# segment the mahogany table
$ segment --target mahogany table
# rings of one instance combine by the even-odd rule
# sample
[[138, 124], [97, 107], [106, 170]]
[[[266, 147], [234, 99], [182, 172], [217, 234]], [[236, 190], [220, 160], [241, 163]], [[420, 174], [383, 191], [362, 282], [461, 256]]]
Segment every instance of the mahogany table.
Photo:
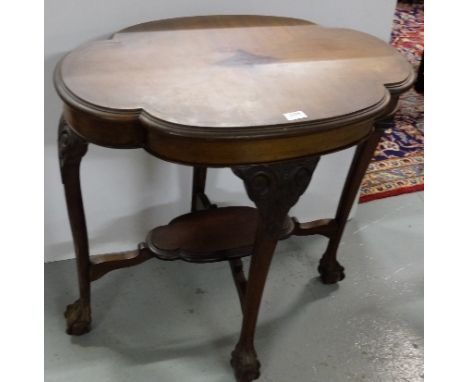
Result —
[[[65, 312], [69, 334], [80, 335], [90, 330], [90, 284], [112, 270], [138, 264], [152, 258], [198, 262], [229, 261], [241, 304], [243, 320], [239, 341], [232, 354], [231, 362], [238, 382], [251, 381], [259, 377], [260, 366], [254, 346], [254, 336], [261, 299], [270, 264], [277, 242], [290, 236], [319, 234], [329, 238], [328, 246], [319, 264], [318, 270], [324, 283], [331, 284], [344, 279], [344, 268], [336, 261], [337, 248], [360, 183], [382, 133], [388, 125], [400, 94], [411, 87], [415, 76], [410, 66], [398, 52], [377, 38], [352, 30], [321, 27], [307, 21], [289, 18], [258, 16], [205, 16], [156, 21], [133, 26], [114, 34], [110, 39], [88, 43], [66, 55], [58, 64], [55, 73], [55, 86], [65, 106], [59, 127], [59, 149], [60, 167], [76, 254], [80, 296]], [[136, 250], [90, 257], [85, 217], [80, 187], [79, 172], [80, 163], [87, 150], [88, 143], [118, 149], [141, 148], [160, 159], [193, 166], [192, 211], [152, 230]], [[307, 188], [321, 155], [353, 146], [357, 146], [335, 217], [300, 223], [287, 213]], [[218, 208], [210, 202], [204, 191], [207, 167], [229, 167], [243, 180], [248, 195], [258, 208], [237, 206]], [[241, 257], [252, 256], [247, 280], [244, 275]]]

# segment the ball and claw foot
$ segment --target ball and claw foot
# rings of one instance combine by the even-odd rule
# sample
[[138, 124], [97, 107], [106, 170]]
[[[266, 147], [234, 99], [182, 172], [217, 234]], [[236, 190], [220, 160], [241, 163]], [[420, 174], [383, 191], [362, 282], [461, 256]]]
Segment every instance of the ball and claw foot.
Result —
[[234, 370], [237, 382], [250, 382], [259, 378], [260, 376], [260, 364], [254, 352], [248, 352], [238, 351], [237, 349], [232, 352], [231, 365]]
[[90, 331], [91, 317], [91, 312], [89, 304], [82, 303], [81, 300], [78, 300], [72, 304], [68, 305], [64, 314], [67, 322], [67, 334], [76, 336], [85, 334]]
[[322, 283], [327, 284], [334, 284], [341, 281], [345, 278], [344, 267], [340, 265], [336, 260], [330, 264], [326, 264], [328, 263], [321, 261], [318, 267], [318, 271], [320, 274]]

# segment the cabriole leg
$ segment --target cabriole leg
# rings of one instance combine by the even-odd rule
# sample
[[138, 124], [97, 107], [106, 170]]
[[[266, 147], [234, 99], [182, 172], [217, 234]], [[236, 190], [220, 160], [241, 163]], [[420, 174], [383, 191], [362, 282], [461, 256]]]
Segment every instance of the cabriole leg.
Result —
[[347, 222], [348, 217], [368, 166], [384, 130], [384, 126], [379, 126], [367, 140], [358, 145], [341, 195], [335, 218], [336, 228], [331, 235], [325, 252], [320, 261], [318, 269], [323, 283], [328, 284], [333, 284], [344, 279], [345, 275], [343, 266], [341, 266], [337, 260], [337, 250]]
[[90, 284], [89, 271], [90, 267], [89, 250], [87, 231], [80, 184], [80, 163], [87, 150], [88, 144], [74, 133], [62, 118], [59, 125], [58, 139], [60, 168], [65, 194], [68, 213], [73, 239], [76, 258], [79, 286], [79, 299], [72, 304], [67, 306], [65, 313], [67, 324], [67, 333], [71, 335], [82, 335], [90, 330], [91, 317], [90, 300]]
[[257, 206], [260, 216], [249, 272], [243, 304], [243, 322], [239, 340], [232, 354], [231, 362], [238, 382], [249, 382], [260, 377], [260, 366], [254, 346], [254, 337], [260, 304], [269, 268], [274, 251], [282, 231], [284, 220], [291, 207], [295, 204], [307, 187], [320, 157], [314, 157], [307, 159], [291, 161], [276, 164], [264, 165], [241, 166], [233, 169], [234, 173], [243, 180], [249, 197]]

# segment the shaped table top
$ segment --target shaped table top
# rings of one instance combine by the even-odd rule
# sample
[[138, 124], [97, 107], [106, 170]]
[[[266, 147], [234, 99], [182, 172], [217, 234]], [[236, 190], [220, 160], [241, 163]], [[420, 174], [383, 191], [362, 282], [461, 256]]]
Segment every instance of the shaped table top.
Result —
[[98, 118], [133, 121], [134, 126], [139, 124], [174, 131], [187, 137], [197, 137], [208, 134], [212, 137], [278, 136], [324, 130], [380, 116], [387, 110], [392, 97], [407, 89], [414, 81], [414, 73], [407, 61], [392, 47], [375, 37], [349, 29], [325, 28], [303, 20], [265, 16], [202, 16], [155, 21], [130, 27], [114, 34], [110, 39], [87, 43], [65, 56], [57, 66], [55, 80], [58, 93], [68, 107]]

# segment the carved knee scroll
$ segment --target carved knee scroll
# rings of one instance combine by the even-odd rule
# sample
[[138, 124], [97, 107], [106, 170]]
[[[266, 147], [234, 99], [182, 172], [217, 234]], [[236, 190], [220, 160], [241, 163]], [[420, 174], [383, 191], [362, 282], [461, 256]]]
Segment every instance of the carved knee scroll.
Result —
[[66, 168], [70, 166], [79, 166], [82, 158], [86, 153], [89, 145], [71, 129], [63, 118], [59, 122], [58, 140], [58, 144], [60, 167], [62, 175], [62, 182], [64, 182], [64, 173]]
[[278, 239], [283, 228], [284, 220], [292, 206], [294, 206], [309, 184], [320, 157], [309, 158], [269, 164], [245, 166], [241, 166], [233, 168], [233, 172], [243, 180], [249, 197], [256, 205], [263, 221], [267, 232], [274, 238]]

